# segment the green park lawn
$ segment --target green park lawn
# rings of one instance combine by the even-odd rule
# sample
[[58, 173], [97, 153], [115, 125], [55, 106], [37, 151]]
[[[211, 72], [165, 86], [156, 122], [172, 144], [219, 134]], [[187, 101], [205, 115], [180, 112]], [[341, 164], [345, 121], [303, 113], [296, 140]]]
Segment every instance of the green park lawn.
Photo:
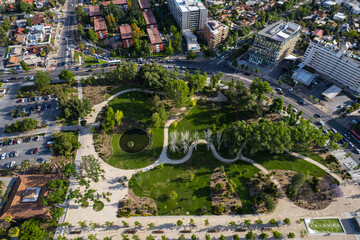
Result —
[[156, 160], [160, 155], [162, 150], [163, 144], [163, 126], [156, 128], [153, 126], [150, 120], [151, 118], [151, 112], [149, 108], [149, 99], [147, 94], [139, 92], [131, 92], [120, 95], [109, 102], [109, 106], [115, 110], [113, 111], [119, 110], [123, 111], [125, 119], [126, 118], [139, 120], [144, 123], [144, 127], [149, 126], [152, 132], [153, 138], [153, 142], [150, 148], [137, 153], [130, 154], [125, 152], [120, 149], [119, 142], [120, 134], [114, 134], [112, 141], [113, 155], [108, 161], [109, 164], [115, 167], [126, 169], [134, 169], [146, 167], [156, 161]]
[[[226, 164], [219, 161], [214, 157], [210, 151], [207, 151], [205, 145], [199, 145], [198, 150], [194, 151], [190, 160], [183, 164], [177, 165], [164, 165], [162, 169], [160, 166], [150, 171], [142, 173], [142, 181], [139, 183], [136, 176], [133, 176], [129, 183], [130, 188], [134, 190], [135, 194], [142, 197], [152, 197], [156, 202], [159, 215], [168, 215], [199, 214], [201, 209], [205, 207], [208, 211], [207, 215], [211, 213], [210, 179], [214, 169], [222, 165], [224, 166], [228, 179], [232, 179], [237, 186], [236, 190], [242, 202], [245, 213], [252, 213], [250, 195], [246, 185], [252, 176], [260, 170], [251, 165], [240, 161], [232, 164]], [[170, 200], [170, 195], [174, 190], [178, 197]], [[194, 177], [192, 181], [191, 178], [192, 173]]]
[[299, 172], [307, 173], [312, 176], [322, 177], [326, 175], [326, 172], [318, 167], [302, 159], [297, 158], [287, 153], [285, 153], [278, 155], [272, 155], [267, 152], [258, 152], [253, 155], [250, 155], [245, 152], [243, 154], [256, 162], [260, 164], [264, 167], [269, 170], [276, 169], [285, 170], [289, 170]]
[[336, 218], [332, 219], [311, 219], [309, 224], [308, 225], [309, 228], [319, 233], [343, 233], [344, 231], [339, 221], [339, 219], [334, 219]]
[[320, 163], [325, 166], [327, 166], [327, 163], [324, 158], [323, 158], [314, 152], [311, 151], [307, 149], [300, 148], [296, 148], [295, 150], [294, 148], [294, 153], [295, 152], [302, 155], [310, 158]]
[[233, 108], [225, 103], [219, 105], [212, 109], [211, 103], [201, 104], [198, 100], [198, 105], [192, 108], [186, 117], [178, 122], [176, 129], [172, 124], [169, 129], [169, 132], [176, 130], [180, 131], [179, 132], [187, 130], [192, 133], [198, 131], [201, 139], [203, 135], [203, 131], [207, 129], [207, 128], [211, 129], [214, 134], [214, 125], [216, 131], [220, 129], [225, 125], [234, 122], [236, 118], [235, 112]]
[[[216, 131], [222, 128], [224, 124], [229, 124], [235, 121], [236, 119], [235, 111], [228, 105], [224, 103], [219, 105], [214, 108], [211, 105], [211, 103], [202, 104], [198, 102], [198, 105], [192, 108], [188, 114], [182, 120], [178, 122], [177, 126], [171, 125], [169, 128], [169, 133], [176, 130], [179, 132], [188, 131], [192, 134], [196, 131], [200, 132], [198, 137], [203, 138], [203, 131], [209, 128], [214, 132], [214, 125]], [[175, 152], [174, 153], [168, 150], [167, 154], [169, 158], [176, 160], [176, 159], [180, 159], [186, 155], [186, 154], [181, 151]]]

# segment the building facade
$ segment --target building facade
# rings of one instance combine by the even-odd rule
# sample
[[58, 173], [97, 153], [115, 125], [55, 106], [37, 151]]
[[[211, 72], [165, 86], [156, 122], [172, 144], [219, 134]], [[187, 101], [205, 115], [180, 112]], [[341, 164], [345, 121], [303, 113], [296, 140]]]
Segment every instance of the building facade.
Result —
[[204, 5], [200, 1], [194, 0], [170, 0], [167, 2], [170, 11], [181, 30], [189, 29], [191, 30], [195, 29], [199, 30], [203, 30], [208, 16], [208, 12]]
[[133, 39], [131, 26], [129, 24], [125, 24], [120, 26], [119, 27], [121, 38], [122, 43], [124, 48], [128, 48], [134, 45], [134, 43]]
[[360, 61], [352, 57], [352, 52], [347, 50], [347, 48], [343, 46], [341, 48], [335, 45], [331, 44], [324, 44], [311, 42], [305, 53], [303, 57], [302, 62], [308, 66], [313, 68], [319, 73], [326, 77], [329, 80], [339, 84], [348, 88], [360, 94]]
[[204, 33], [204, 37], [207, 42], [209, 47], [211, 48], [215, 48], [228, 37], [229, 28], [225, 25], [220, 22], [219, 22], [215, 20], [211, 20], [213, 21], [209, 21], [205, 24]]
[[200, 52], [201, 49], [199, 43], [197, 41], [197, 37], [193, 34], [191, 30], [188, 29], [183, 31], [183, 36], [185, 37], [187, 46], [187, 51], [191, 51], [196, 53]]
[[255, 39], [250, 55], [249, 61], [260, 65], [269, 68], [273, 68], [286, 57], [291, 54], [300, 35], [301, 27], [300, 25], [294, 23], [286, 22], [281, 20], [268, 26], [262, 30], [256, 35]]
[[163, 50], [163, 42], [161, 38], [160, 34], [157, 28], [147, 28], [147, 33], [150, 43], [152, 47], [152, 52], [162, 52]]

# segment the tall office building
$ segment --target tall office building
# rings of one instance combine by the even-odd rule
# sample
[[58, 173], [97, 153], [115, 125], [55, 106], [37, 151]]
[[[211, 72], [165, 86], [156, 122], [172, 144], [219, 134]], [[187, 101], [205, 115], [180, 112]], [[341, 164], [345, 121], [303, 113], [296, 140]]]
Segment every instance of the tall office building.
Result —
[[204, 33], [204, 37], [207, 42], [209, 47], [212, 48], [216, 48], [221, 42], [225, 41], [228, 35], [229, 28], [224, 24], [218, 21], [214, 20], [210, 21], [208, 21], [205, 25]]
[[196, 0], [168, 0], [168, 6], [175, 20], [179, 26], [181, 30], [189, 29], [191, 30], [195, 29], [200, 30], [204, 29], [204, 26], [207, 20], [208, 12], [204, 5], [200, 1]]
[[347, 87], [356, 92], [360, 95], [360, 63], [359, 56], [353, 56], [352, 51], [348, 51], [349, 44], [345, 44], [340, 47], [337, 45], [326, 43], [325, 44], [319, 43], [311, 42], [308, 47], [303, 57], [302, 62], [308, 66], [314, 68], [318, 72], [324, 76], [329, 80], [340, 84]]
[[249, 61], [269, 68], [273, 68], [286, 57], [291, 54], [300, 35], [301, 26], [297, 24], [283, 21], [282, 20], [268, 26], [262, 30], [257, 33], [250, 55]]

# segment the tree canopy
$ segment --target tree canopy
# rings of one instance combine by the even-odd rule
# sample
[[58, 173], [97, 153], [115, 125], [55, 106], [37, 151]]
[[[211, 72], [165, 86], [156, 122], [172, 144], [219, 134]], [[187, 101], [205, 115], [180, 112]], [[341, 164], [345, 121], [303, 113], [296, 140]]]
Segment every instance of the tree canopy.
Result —
[[71, 72], [70, 71], [65, 69], [66, 70], [62, 70], [62, 72], [58, 75], [59, 79], [60, 79], [67, 82], [73, 82], [75, 79], [75, 74]]
[[50, 84], [51, 76], [49, 76], [49, 72], [41, 71], [39, 71], [35, 74], [34, 79], [35, 77], [34, 84], [38, 90], [42, 90], [43, 89]]

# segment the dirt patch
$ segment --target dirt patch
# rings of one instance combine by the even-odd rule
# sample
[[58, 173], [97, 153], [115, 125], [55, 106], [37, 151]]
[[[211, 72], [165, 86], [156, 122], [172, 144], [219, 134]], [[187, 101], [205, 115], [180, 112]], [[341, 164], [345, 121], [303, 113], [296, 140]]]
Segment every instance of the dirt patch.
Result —
[[240, 209], [242, 209], [242, 204], [240, 199], [238, 195], [235, 191], [235, 187], [233, 182], [227, 179], [226, 174], [224, 170], [220, 168], [216, 168], [213, 173], [210, 182], [210, 189], [213, 208], [213, 213], [218, 215], [222, 214], [226, 215], [239, 214]]
[[107, 161], [113, 154], [112, 143], [112, 139], [113, 135], [112, 134], [108, 134], [105, 132], [101, 132], [93, 135], [95, 151], [98, 153], [99, 157], [105, 161]]
[[105, 99], [106, 93], [108, 93], [110, 88], [110, 86], [101, 86], [101, 88], [98, 86], [86, 86], [82, 88], [83, 90], [83, 98], [85, 99], [89, 99], [92, 105], [95, 105], [100, 103], [104, 101]]
[[156, 202], [151, 198], [144, 197], [140, 197], [136, 196], [134, 192], [130, 189], [128, 191], [128, 199], [125, 200], [120, 202], [119, 203], [118, 217], [129, 216], [148, 216], [157, 215], [157, 209]]
[[[298, 193], [295, 197], [290, 199], [293, 203], [302, 208], [310, 210], [319, 210], [324, 209], [330, 205], [332, 201], [337, 201], [332, 198], [331, 192], [331, 186], [334, 180], [330, 175], [326, 175], [326, 176], [322, 178], [318, 178], [317, 191], [315, 191], [311, 184], [313, 177], [308, 175], [308, 178], [304, 185], [299, 188]], [[285, 193], [287, 188], [290, 184], [291, 178], [297, 173], [293, 171], [280, 170], [276, 170], [276, 173], [274, 170], [274, 176], [279, 182]]]

